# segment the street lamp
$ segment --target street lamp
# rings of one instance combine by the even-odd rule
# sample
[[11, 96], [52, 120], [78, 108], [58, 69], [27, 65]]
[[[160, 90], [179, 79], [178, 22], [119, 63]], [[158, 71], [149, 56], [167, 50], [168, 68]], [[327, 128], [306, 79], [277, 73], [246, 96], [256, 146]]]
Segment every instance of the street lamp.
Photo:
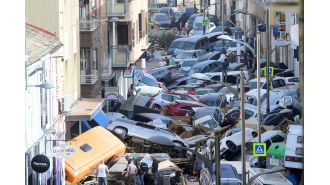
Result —
[[50, 83], [44, 82], [46, 83], [42, 83], [38, 85], [26, 85], [26, 87], [39, 87], [45, 89], [50, 89], [54, 88], [54, 85]]

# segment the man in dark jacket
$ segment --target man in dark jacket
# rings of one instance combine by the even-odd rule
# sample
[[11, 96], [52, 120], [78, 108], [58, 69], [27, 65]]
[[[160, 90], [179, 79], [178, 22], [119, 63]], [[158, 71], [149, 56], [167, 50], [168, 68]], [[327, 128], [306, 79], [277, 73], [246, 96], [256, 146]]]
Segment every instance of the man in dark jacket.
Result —
[[152, 159], [153, 159], [152, 168], [152, 172], [154, 180], [154, 185], [157, 185], [158, 183], [157, 184], [158, 180], [158, 162], [155, 156], [153, 156]]

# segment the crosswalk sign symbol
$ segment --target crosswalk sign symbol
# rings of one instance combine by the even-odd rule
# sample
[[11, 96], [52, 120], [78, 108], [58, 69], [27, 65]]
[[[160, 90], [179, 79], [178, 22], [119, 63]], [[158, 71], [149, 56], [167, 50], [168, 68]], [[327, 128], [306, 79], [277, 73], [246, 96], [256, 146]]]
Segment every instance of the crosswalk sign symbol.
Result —
[[266, 156], [266, 143], [253, 143], [253, 155], [256, 156]]

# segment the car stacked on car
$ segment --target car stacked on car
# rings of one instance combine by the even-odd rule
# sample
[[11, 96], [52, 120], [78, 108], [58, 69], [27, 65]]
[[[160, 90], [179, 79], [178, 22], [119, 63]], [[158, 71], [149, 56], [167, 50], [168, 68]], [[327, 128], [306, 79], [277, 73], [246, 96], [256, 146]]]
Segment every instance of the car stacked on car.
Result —
[[[232, 41], [237, 39], [242, 42], [243, 31], [226, 21], [222, 26], [216, 16], [208, 15], [208, 26], [204, 36], [202, 23], [204, 19], [201, 13], [197, 13], [194, 7], [186, 7], [181, 10], [171, 7], [162, 7], [159, 12], [154, 14], [152, 19], [159, 28], [183, 27], [188, 33], [174, 39], [166, 50], [161, 52], [161, 57], [155, 58], [160, 60], [166, 57], [173, 60], [167, 66], [155, 68], [148, 68], [149, 62], [147, 61], [147, 70], [135, 69], [132, 77], [135, 93], [131, 100], [127, 100], [130, 109], [125, 107], [125, 115], [110, 113], [114, 118], [106, 128], [131, 147], [142, 146], [168, 152], [172, 156], [177, 157], [178, 151], [190, 160], [195, 159], [198, 154], [192, 154], [191, 150], [197, 150], [201, 145], [201, 155], [205, 155], [206, 146], [213, 146], [212, 161], [215, 156], [214, 140], [214, 136], [217, 130], [224, 129], [220, 140], [219, 153], [220, 158], [228, 161], [241, 160], [241, 147], [245, 144], [248, 155], [247, 159], [251, 167], [261, 166], [265, 167], [269, 165], [270, 157], [268, 156], [259, 161], [251, 153], [251, 149], [254, 142], [265, 142], [267, 151], [273, 145], [283, 144], [285, 148], [297, 150], [297, 153], [287, 151], [282, 153], [283, 166], [288, 166], [299, 169], [303, 163], [301, 157], [302, 148], [301, 143], [301, 129], [291, 125], [299, 123], [301, 115], [300, 79], [284, 64], [272, 62], [270, 67], [274, 67], [274, 72], [267, 85], [264, 68], [267, 63], [261, 59], [260, 98], [259, 100], [257, 88], [258, 81], [255, 67], [248, 63], [254, 62], [251, 49]], [[221, 168], [224, 172], [221, 182], [231, 184], [242, 184], [241, 179], [233, 165], [221, 164]], [[237, 62], [237, 53], [238, 47], [241, 51], [241, 55], [247, 55], [247, 57], [242, 57]], [[241, 114], [241, 102], [244, 106], [244, 118]], [[286, 143], [288, 132], [288, 124], [290, 132], [289, 136], [290, 142]], [[241, 128], [242, 119], [245, 119], [245, 129]], [[232, 39], [221, 40], [223, 34]], [[259, 123], [262, 129], [261, 133], [257, 132]], [[241, 100], [241, 93], [244, 89], [244, 99]], [[210, 176], [214, 178], [214, 171], [210, 171]], [[242, 132], [246, 134], [242, 143]], [[258, 112], [258, 103], [260, 103], [260, 112]], [[240, 79], [242, 73], [244, 80]], [[266, 91], [269, 84], [269, 92]]]

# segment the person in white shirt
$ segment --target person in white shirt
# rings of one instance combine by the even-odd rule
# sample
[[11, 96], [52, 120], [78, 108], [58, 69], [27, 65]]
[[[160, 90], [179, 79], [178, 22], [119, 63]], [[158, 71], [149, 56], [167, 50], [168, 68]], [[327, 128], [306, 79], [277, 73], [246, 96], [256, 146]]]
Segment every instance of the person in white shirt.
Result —
[[213, 148], [213, 144], [214, 143], [210, 142], [208, 144], [207, 142], [207, 147], [205, 149], [205, 153], [206, 157], [210, 160], [212, 160]]
[[159, 63], [160, 67], [163, 67], [167, 64], [166, 63], [162, 58], [161, 61]]
[[136, 185], [136, 181], [137, 169], [136, 165], [135, 165], [133, 160], [131, 160], [130, 163], [127, 168], [128, 178], [128, 185]]
[[109, 171], [106, 165], [105, 166], [103, 159], [99, 165], [98, 164], [96, 175], [97, 173], [98, 184], [101, 185], [107, 185], [107, 176], [109, 172]]

